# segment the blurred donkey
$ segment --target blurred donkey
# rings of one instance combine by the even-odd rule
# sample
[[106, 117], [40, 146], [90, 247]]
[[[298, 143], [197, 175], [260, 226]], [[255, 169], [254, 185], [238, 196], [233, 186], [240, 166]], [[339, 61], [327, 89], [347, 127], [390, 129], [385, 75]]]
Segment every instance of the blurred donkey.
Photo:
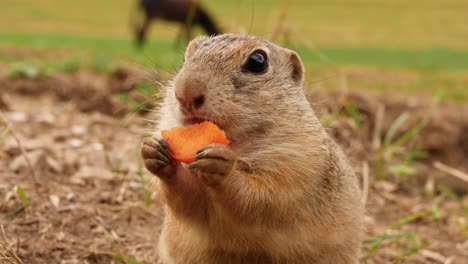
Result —
[[188, 42], [191, 38], [191, 33], [193, 25], [199, 25], [205, 30], [208, 35], [216, 35], [222, 33], [219, 27], [203, 6], [199, 2], [199, 0], [138, 0], [137, 7], [138, 12], [134, 11], [131, 17], [131, 22], [136, 43], [138, 47], [142, 47], [145, 43], [148, 29], [152, 20], [159, 18], [163, 20], [177, 22], [181, 24], [181, 30], [177, 38], [177, 44], [183, 38]]

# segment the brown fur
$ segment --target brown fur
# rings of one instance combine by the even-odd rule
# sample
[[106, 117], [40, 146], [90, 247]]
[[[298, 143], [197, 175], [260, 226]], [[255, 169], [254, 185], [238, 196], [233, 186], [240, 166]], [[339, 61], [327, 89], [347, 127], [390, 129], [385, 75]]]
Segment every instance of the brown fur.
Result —
[[[192, 41], [187, 48], [184, 65], [167, 90], [161, 112], [158, 129], [154, 137], [159, 138], [159, 130], [187, 124], [187, 120], [211, 120], [224, 130], [232, 142], [230, 146], [211, 145], [201, 150], [194, 163], [187, 165], [162, 157], [161, 153], [166, 155], [163, 141], [150, 138], [143, 142], [142, 154], [148, 169], [159, 177], [158, 190], [166, 204], [166, 214], [159, 243], [159, 249], [162, 263], [320, 263], [341, 264], [358, 263], [363, 211], [360, 201], [360, 193], [356, 178], [341, 150], [329, 137], [311, 109], [303, 91], [303, 68], [300, 59], [296, 53], [261, 39], [243, 35], [228, 34], [215, 37], [201, 37]], [[259, 48], [267, 53], [269, 60], [269, 70], [263, 74], [254, 74], [243, 71], [242, 67], [251, 53]], [[195, 107], [189, 100], [204, 97], [203, 103]], [[183, 107], [181, 103], [189, 102], [190, 107]]]

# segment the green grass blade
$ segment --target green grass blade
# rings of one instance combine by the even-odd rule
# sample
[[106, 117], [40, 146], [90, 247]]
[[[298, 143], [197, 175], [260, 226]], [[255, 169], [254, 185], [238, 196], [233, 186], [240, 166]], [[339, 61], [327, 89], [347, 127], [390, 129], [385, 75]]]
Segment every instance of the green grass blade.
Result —
[[147, 182], [144, 177], [142, 163], [143, 162], [139, 161], [139, 166], [138, 171], [137, 173], [140, 179], [140, 183], [143, 191], [144, 202], [146, 207], [149, 208], [151, 205], [152, 200], [151, 193], [148, 189], [147, 186]]
[[410, 166], [404, 164], [400, 164], [398, 165], [394, 165], [389, 167], [389, 170], [394, 173], [401, 176], [405, 176], [413, 174], [417, 171], [416, 170]]
[[16, 187], [16, 191], [21, 200], [23, 204], [24, 208], [28, 208], [30, 206], [30, 202], [25, 193], [24, 189], [19, 185]]
[[364, 243], [367, 244], [372, 244], [372, 246], [371, 247], [363, 258], [364, 262], [366, 262], [378, 249], [383, 242], [387, 240], [398, 239], [404, 236], [405, 235], [403, 232], [402, 234], [398, 234], [392, 235], [385, 234], [383, 235], [370, 240], [365, 240]]
[[11, 128], [12, 127], [8, 126], [7, 127], [2, 133], [0, 136], [0, 146], [2, 146], [6, 138], [11, 130]]
[[403, 254], [403, 255], [399, 257], [400, 260], [404, 260], [411, 256], [415, 254], [419, 251], [421, 247], [421, 243], [417, 237], [415, 233], [411, 232], [405, 232], [403, 236], [410, 240], [415, 244], [415, 246], [404, 253]]
[[441, 216], [440, 211], [439, 202], [436, 198], [433, 203], [432, 210], [432, 216], [435, 221], [436, 221], [440, 220]]
[[415, 150], [414, 151], [410, 151], [404, 154], [404, 164], [408, 165], [412, 164], [415, 160], [419, 159], [423, 159], [427, 157], [429, 157], [428, 156], [427, 152]]
[[345, 98], [343, 98], [342, 101], [343, 106], [344, 106], [347, 113], [353, 120], [356, 126], [360, 129], [362, 126], [362, 121], [360, 117], [359, 112], [355, 106]]
[[396, 148], [403, 145], [409, 140], [413, 138], [418, 135], [423, 128], [427, 125], [427, 121], [425, 120], [420, 120], [422, 121], [418, 122], [416, 126], [415, 126], [404, 134], [394, 143], [392, 145], [393, 148]]
[[410, 215], [405, 217], [398, 220], [394, 223], [389, 226], [390, 229], [397, 229], [406, 224], [413, 221], [424, 217], [432, 214], [432, 210], [426, 210], [428, 211], [424, 211], [413, 214]]
[[114, 254], [116, 255], [112, 255], [112, 257], [114, 260], [126, 263], [133, 264], [142, 264], [144, 263], [137, 260], [123, 256], [120, 254]]
[[390, 128], [385, 137], [384, 142], [384, 146], [387, 147], [390, 145], [396, 133], [401, 126], [406, 122], [409, 117], [409, 114], [406, 112], [404, 112], [393, 122]]
[[377, 250], [380, 246], [383, 241], [386, 240], [385, 234], [384, 236], [376, 238], [377, 239], [364, 241], [364, 243], [368, 242], [369, 243], [373, 243], [372, 247], [371, 247], [363, 258], [364, 262], [367, 263], [367, 261]]
[[396, 234], [391, 235], [387, 234], [382, 235], [373, 239], [367, 240], [364, 241], [364, 244], [372, 244], [371, 248], [370, 248], [366, 254], [362, 259], [366, 263], [369, 258], [374, 255], [384, 241], [391, 240], [397, 240], [403, 238], [405, 238], [410, 240], [416, 245], [407, 251], [402, 254], [399, 258], [400, 261], [416, 253], [420, 250], [421, 244], [414, 232], [408, 231], [409, 232], [404, 232]]

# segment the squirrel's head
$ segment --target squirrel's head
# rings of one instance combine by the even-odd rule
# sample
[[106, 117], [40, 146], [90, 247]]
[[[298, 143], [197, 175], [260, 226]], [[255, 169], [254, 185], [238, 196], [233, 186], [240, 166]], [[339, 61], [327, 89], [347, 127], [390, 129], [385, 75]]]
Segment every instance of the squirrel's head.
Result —
[[199, 37], [190, 42], [185, 53], [183, 66], [174, 79], [174, 94], [183, 124], [197, 123], [206, 120], [210, 120], [226, 131], [227, 135], [235, 138], [241, 133], [268, 127], [267, 122], [274, 123], [277, 116], [281, 115], [287, 119], [289, 115], [299, 114], [297, 105], [304, 96], [302, 85], [304, 72], [303, 65], [297, 53], [256, 37], [236, 34], [226, 34], [213, 37]]

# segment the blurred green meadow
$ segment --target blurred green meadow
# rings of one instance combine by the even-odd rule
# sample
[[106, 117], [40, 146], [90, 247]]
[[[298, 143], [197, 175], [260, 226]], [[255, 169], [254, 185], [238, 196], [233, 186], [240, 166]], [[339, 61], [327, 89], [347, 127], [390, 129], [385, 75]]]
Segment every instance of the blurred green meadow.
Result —
[[[350, 72], [357, 76], [379, 76], [372, 79], [349, 77], [349, 87], [368, 88], [379, 91], [392, 90], [431, 93], [442, 91], [450, 98], [465, 101], [468, 91], [468, 0], [437, 1], [433, 0], [395, 1], [373, 0], [238, 0], [216, 1], [201, 1], [225, 31], [247, 33], [270, 38], [277, 28], [281, 29], [276, 42], [298, 51], [306, 65], [308, 82], [312, 87], [339, 88], [338, 75]], [[134, 47], [130, 27], [130, 15], [135, 8], [135, 0], [92, 1], [28, 0], [3, 0], [0, 4], [0, 61], [10, 65], [18, 62], [61, 70], [73, 69], [86, 65], [99, 69], [124, 61], [167, 72], [174, 72], [180, 64], [185, 45], [175, 45], [175, 38], [179, 30], [179, 25], [158, 21], [154, 22], [151, 28], [148, 45], [141, 52]], [[38, 50], [61, 50], [68, 56], [57, 58], [26, 56], [20, 52], [12, 52], [12, 48], [24, 48]], [[393, 75], [399, 76], [399, 80], [394, 80]], [[402, 82], [400, 76], [406, 76]], [[277, 19], [283, 15], [285, 19]]]

